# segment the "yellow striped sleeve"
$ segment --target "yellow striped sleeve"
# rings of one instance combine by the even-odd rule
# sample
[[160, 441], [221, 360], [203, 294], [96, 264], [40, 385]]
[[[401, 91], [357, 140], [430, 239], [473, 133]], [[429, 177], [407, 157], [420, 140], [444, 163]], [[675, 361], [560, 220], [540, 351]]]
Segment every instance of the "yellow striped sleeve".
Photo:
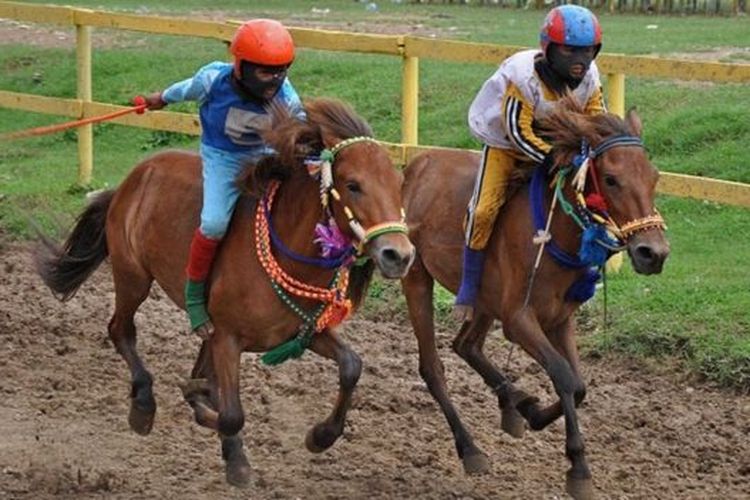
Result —
[[604, 101], [602, 92], [601, 87], [597, 87], [597, 88], [587, 102], [584, 110], [586, 115], [594, 115], [601, 114], [606, 112], [606, 107]]
[[518, 87], [510, 83], [503, 97], [502, 106], [505, 122], [506, 131], [509, 139], [516, 147], [521, 152], [536, 162], [542, 162], [547, 153], [553, 148], [533, 131], [534, 108], [525, 98]]

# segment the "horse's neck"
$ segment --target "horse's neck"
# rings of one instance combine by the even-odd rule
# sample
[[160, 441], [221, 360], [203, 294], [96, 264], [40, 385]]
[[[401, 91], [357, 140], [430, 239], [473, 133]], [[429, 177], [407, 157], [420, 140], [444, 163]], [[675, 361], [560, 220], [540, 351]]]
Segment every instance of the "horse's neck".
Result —
[[[564, 212], [558, 200], [553, 217], [550, 232], [554, 241], [558, 247], [572, 256], [577, 256], [580, 245], [581, 233], [580, 228], [571, 217]], [[569, 181], [566, 181], [563, 192], [565, 199], [572, 203], [575, 203], [575, 193]], [[548, 190], [546, 203], [549, 208], [553, 196], [555, 196], [554, 191]]]
[[[280, 239], [286, 247], [295, 253], [308, 257], [318, 257], [318, 248], [314, 241], [315, 224], [321, 220], [322, 212], [318, 185], [304, 173], [298, 173], [285, 180], [279, 188], [272, 209], [272, 218], [275, 230]], [[280, 252], [275, 252], [284, 268], [303, 277], [305, 273], [317, 269], [284, 257]], [[319, 274], [321, 270], [314, 271]]]

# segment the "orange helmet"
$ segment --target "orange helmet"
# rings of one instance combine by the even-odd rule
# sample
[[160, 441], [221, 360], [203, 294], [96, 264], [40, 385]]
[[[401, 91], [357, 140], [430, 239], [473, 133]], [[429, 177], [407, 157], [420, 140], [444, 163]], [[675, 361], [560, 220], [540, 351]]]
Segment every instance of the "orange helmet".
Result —
[[246, 22], [238, 28], [230, 44], [230, 51], [234, 57], [235, 70], [239, 75], [239, 66], [241, 61], [248, 61], [256, 64], [268, 66], [282, 66], [291, 64], [295, 55], [294, 43], [287, 29], [278, 21], [267, 19], [255, 19]]

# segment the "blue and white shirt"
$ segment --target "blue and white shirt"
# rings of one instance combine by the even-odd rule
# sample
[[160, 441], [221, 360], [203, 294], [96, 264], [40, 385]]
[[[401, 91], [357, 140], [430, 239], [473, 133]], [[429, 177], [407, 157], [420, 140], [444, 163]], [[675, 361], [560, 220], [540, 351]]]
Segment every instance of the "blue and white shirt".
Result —
[[[162, 99], [168, 104], [185, 101], [197, 101], [200, 107], [199, 112], [202, 131], [201, 142], [210, 147], [233, 153], [250, 154], [264, 154], [272, 151], [263, 141], [259, 133], [268, 124], [270, 117], [264, 107], [259, 103], [242, 99], [234, 89], [231, 82], [234, 65], [229, 63], [212, 62], [198, 70], [195, 76], [169, 86], [162, 94]], [[300, 98], [287, 77], [273, 100], [282, 104], [289, 109], [291, 115], [304, 120], [305, 115]]]

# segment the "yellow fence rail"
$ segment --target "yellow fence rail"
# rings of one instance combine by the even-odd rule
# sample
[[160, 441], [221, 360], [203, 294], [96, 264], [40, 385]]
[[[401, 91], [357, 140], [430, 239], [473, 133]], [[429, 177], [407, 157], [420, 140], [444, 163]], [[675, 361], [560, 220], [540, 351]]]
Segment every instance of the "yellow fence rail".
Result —
[[[115, 13], [70, 7], [39, 5], [0, 1], [0, 17], [28, 22], [74, 26], [76, 30], [76, 47], [78, 70], [77, 99], [66, 99], [0, 91], [0, 107], [81, 118], [95, 116], [123, 109], [112, 104], [92, 102], [91, 28], [110, 28], [162, 34], [202, 37], [228, 41], [233, 36], [237, 23], [194, 20], [181, 18]], [[297, 28], [289, 28], [297, 46], [312, 49], [393, 55], [402, 58], [402, 99], [401, 144], [387, 144], [395, 161], [403, 164], [422, 151], [433, 147], [418, 146], [419, 58], [427, 58], [466, 63], [498, 64], [501, 60], [524, 48], [511, 46], [432, 39], [410, 36], [375, 35]], [[697, 80], [719, 82], [750, 83], [750, 65], [706, 62], [693, 62], [671, 59], [613, 54], [601, 54], [597, 59], [598, 66], [607, 79], [609, 109], [623, 116], [625, 99], [625, 75], [683, 80]], [[750, 207], [750, 185], [678, 174], [663, 173], [657, 189], [663, 193]], [[200, 132], [197, 117], [190, 114], [169, 112], [153, 112], [146, 115], [120, 117], [113, 122], [131, 126], [196, 134]], [[93, 140], [92, 128], [89, 124], [78, 130], [79, 167], [78, 182], [87, 185], [92, 178]]]

